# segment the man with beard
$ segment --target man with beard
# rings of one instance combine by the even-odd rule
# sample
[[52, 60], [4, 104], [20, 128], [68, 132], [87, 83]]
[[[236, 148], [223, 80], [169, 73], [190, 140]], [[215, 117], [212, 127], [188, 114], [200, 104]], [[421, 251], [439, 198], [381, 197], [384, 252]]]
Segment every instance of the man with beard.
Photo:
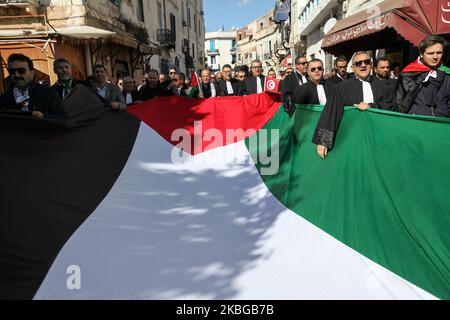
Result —
[[8, 71], [12, 79], [12, 84], [8, 90], [0, 96], [0, 112], [4, 112], [31, 116], [37, 119], [61, 119], [65, 118], [62, 101], [54, 90], [39, 84], [33, 81], [35, 73], [33, 62], [30, 58], [22, 54], [12, 54], [8, 59]]
[[389, 59], [385, 57], [381, 57], [376, 59], [374, 63], [374, 75], [372, 81], [372, 85], [376, 99], [375, 103], [378, 108], [388, 110], [393, 110], [395, 106], [395, 93], [396, 81], [390, 78], [391, 68], [390, 70], [391, 63]]
[[263, 69], [262, 68], [262, 62], [259, 60], [254, 60], [251, 64], [251, 73], [248, 78], [243, 81], [241, 90], [240, 95], [244, 95], [259, 94], [264, 92], [264, 88], [265, 78], [262, 73]]
[[436, 117], [450, 117], [450, 75], [438, 69], [442, 66], [444, 51], [447, 42], [442, 37], [434, 35], [428, 35], [419, 45], [420, 57], [414, 62], [407, 66], [400, 75], [397, 84], [396, 97], [397, 103], [395, 110], [399, 112], [404, 113]]
[[351, 78], [336, 85], [330, 98], [327, 102], [322, 113], [315, 131], [312, 142], [318, 145], [317, 152], [322, 159], [326, 157], [329, 150], [333, 148], [340, 122], [343, 116], [345, 106], [356, 106], [362, 111], [375, 106], [376, 97], [370, 81], [370, 77], [372, 62], [367, 52], [356, 52], [352, 60], [352, 66], [355, 76]]
[[[231, 65], [227, 64], [223, 66], [222, 70], [222, 74], [223, 78], [217, 81], [217, 92], [218, 96], [236, 96], [240, 95], [241, 89], [241, 82], [231, 77], [232, 70]], [[218, 78], [216, 73], [216, 79]]]
[[[139, 89], [140, 100], [145, 101], [152, 99], [156, 97], [169, 96], [171, 92], [166, 88], [165, 84], [159, 81], [159, 75], [158, 71], [151, 69], [145, 77], [147, 83]], [[176, 75], [171, 75], [172, 80]]]
[[309, 80], [306, 84], [300, 86], [294, 91], [292, 100], [294, 104], [306, 104], [325, 105], [330, 97], [334, 86], [333, 83], [325, 82], [323, 78], [324, 73], [323, 66], [323, 62], [319, 59], [312, 59], [309, 63], [307, 69]]
[[74, 79], [73, 76], [72, 66], [70, 62], [63, 58], [59, 58], [55, 60], [53, 65], [55, 74], [57, 75], [58, 79], [57, 81], [52, 87], [57, 93], [61, 100], [65, 100], [66, 98], [72, 91], [77, 85], [83, 85], [90, 86], [86, 82]]

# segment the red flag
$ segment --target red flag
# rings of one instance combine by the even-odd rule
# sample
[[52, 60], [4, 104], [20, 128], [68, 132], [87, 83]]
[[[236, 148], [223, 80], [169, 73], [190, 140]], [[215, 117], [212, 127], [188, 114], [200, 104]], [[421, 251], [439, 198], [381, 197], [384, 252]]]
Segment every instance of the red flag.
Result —
[[272, 78], [266, 77], [265, 80], [265, 87], [264, 91], [268, 93], [280, 94], [280, 80]]
[[195, 87], [199, 87], [199, 80], [198, 76], [196, 72], [194, 72], [192, 76], [191, 81], [189, 87], [193, 88]]

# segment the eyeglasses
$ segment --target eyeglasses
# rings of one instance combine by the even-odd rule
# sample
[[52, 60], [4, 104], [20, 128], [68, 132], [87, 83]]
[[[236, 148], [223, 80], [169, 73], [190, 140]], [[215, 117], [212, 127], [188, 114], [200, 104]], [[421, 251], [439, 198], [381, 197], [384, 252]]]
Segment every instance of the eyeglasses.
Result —
[[362, 60], [354, 62], [354, 66], [359, 67], [360, 67], [364, 64], [367, 65], [371, 65], [371, 59], [365, 59], [367, 60]]
[[172, 79], [172, 82], [178, 82], [180, 80], [178, 79]]
[[305, 62], [301, 62], [295, 64], [297, 65], [305, 65], [309, 62], [306, 61]]
[[286, 72], [286, 75], [288, 75], [292, 74], [292, 72]]
[[316, 70], [320, 72], [323, 71], [323, 67], [313, 67], [315, 68], [311, 68], [311, 72], [316, 72]]
[[175, 72], [170, 72], [169, 75], [173, 75], [177, 73]]
[[16, 73], [16, 72], [20, 75], [24, 75], [27, 71], [27, 69], [25, 68], [8, 68], [8, 73], [11, 75], [15, 75]]
[[252, 66], [251, 69], [260, 69], [263, 67], [261, 66]]

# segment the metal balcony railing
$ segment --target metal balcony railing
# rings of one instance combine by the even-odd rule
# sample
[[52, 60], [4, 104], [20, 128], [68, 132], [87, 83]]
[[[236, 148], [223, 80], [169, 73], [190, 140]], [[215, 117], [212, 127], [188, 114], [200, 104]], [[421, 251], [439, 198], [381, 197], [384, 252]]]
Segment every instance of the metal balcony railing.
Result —
[[160, 44], [161, 46], [166, 47], [170, 47], [174, 48], [175, 46], [175, 42], [176, 40], [174, 32], [168, 29], [158, 29], [157, 32], [157, 40]]

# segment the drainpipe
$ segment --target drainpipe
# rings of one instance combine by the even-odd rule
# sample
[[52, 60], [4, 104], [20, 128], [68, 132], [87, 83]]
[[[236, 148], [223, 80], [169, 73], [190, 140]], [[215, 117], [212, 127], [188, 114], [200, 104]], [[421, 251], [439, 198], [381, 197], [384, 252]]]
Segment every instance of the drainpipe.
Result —
[[86, 76], [92, 75], [93, 71], [92, 59], [91, 54], [90, 45], [89, 43], [85, 43], [84, 47], [85, 55], [86, 72]]

